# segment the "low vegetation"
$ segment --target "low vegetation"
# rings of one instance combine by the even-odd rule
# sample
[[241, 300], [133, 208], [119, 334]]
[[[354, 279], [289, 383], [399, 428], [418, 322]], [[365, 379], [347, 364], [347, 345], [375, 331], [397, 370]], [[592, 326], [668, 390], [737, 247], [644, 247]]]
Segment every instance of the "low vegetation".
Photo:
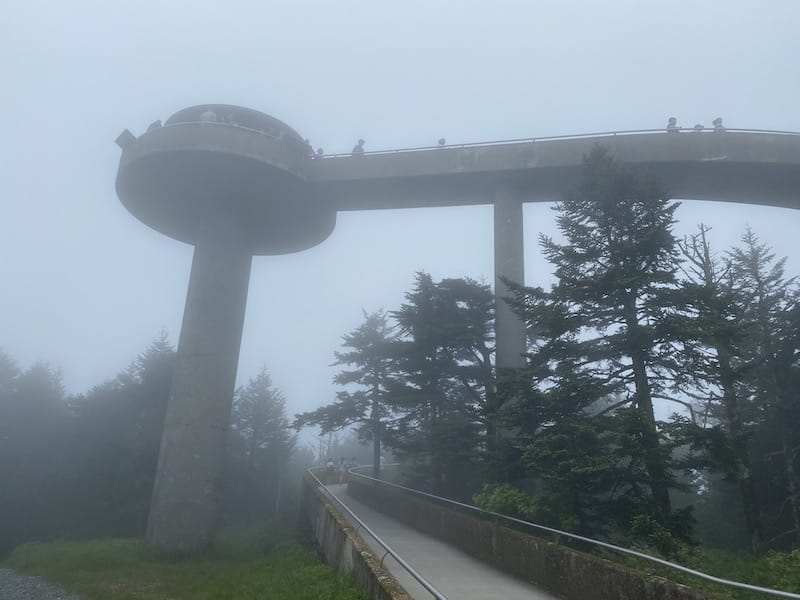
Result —
[[178, 560], [163, 560], [150, 554], [140, 539], [113, 539], [77, 542], [28, 543], [16, 548], [5, 564], [20, 573], [40, 576], [88, 600], [243, 600], [265, 598], [277, 600], [364, 600], [352, 581], [342, 577], [322, 562], [313, 552], [298, 545], [288, 533], [272, 529], [256, 532], [228, 532], [220, 537], [213, 551]]
[[[682, 554], [678, 562], [690, 568], [725, 579], [786, 592], [800, 593], [800, 553], [796, 550], [790, 553], [772, 552], [759, 556], [746, 552], [732, 552], [709, 549], [695, 549]], [[739, 600], [762, 600], [769, 597], [762, 593], [719, 585], [666, 567], [656, 566], [649, 562], [641, 559], [606, 556], [606, 558], [617, 561], [637, 570], [657, 575], [696, 588], [716, 593], [718, 597]]]
[[[674, 539], [662, 532], [662, 536], [651, 536], [632, 548], [654, 556], [662, 555], [664, 544], [671, 544], [671, 560], [686, 567], [721, 578], [777, 590], [800, 593], [800, 549], [787, 553], [771, 551], [763, 555], [756, 555], [747, 551], [728, 551], [695, 544], [676, 544]], [[543, 501], [541, 496], [527, 494], [507, 484], [485, 485], [482, 491], [473, 497], [475, 504], [487, 510], [534, 522], [553, 522], [554, 508]], [[763, 594], [716, 584], [656, 563], [593, 546], [576, 543], [576, 548], [641, 572], [652, 574], [696, 588], [715, 593], [722, 597], [740, 600], [759, 600], [765, 598]], [[564, 529], [572, 529], [574, 524], [567, 521], [556, 523]], [[571, 544], [563, 537], [558, 537], [557, 542]]]

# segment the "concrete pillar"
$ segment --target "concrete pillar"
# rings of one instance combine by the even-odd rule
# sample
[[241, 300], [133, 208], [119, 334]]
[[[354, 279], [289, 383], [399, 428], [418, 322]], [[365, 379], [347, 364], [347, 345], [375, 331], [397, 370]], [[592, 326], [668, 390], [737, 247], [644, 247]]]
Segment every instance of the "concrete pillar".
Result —
[[515, 283], [524, 284], [524, 259], [523, 206], [519, 193], [510, 186], [501, 186], [495, 191], [494, 202], [494, 259], [495, 263], [496, 333], [496, 366], [498, 371], [525, 367], [525, 360], [522, 356], [526, 349], [526, 332], [524, 322], [516, 316], [503, 298], [510, 296], [510, 291], [502, 279], [505, 278]]
[[226, 240], [206, 241], [195, 248], [171, 392], [167, 409], [146, 535], [147, 543], [157, 551], [178, 552], [202, 549], [212, 541], [217, 518], [226, 439], [238, 362], [252, 258], [249, 251], [230, 241]]

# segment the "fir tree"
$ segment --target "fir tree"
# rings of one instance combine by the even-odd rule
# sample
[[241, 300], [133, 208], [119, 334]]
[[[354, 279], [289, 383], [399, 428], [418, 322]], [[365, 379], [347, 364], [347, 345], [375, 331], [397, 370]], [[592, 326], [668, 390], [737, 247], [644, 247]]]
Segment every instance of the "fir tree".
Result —
[[[605, 149], [597, 147], [585, 160], [583, 175], [577, 190], [556, 206], [563, 244], [543, 235], [541, 242], [544, 254], [554, 266], [557, 281], [550, 290], [518, 288], [514, 307], [540, 338], [531, 354], [528, 374], [537, 390], [528, 399], [540, 405], [540, 424], [520, 440], [529, 470], [549, 478], [554, 489], [569, 492], [571, 502], [580, 503], [582, 495], [607, 513], [606, 522], [629, 526], [636, 514], [638, 524], [669, 530], [679, 535], [686, 535], [686, 514], [673, 515], [669, 490], [678, 485], [670, 466], [673, 445], [655, 419], [653, 404], [657, 398], [676, 399], [668, 393], [672, 378], [670, 354], [676, 333], [664, 318], [672, 309], [669, 292], [673, 289], [680, 257], [672, 229], [677, 206], [651, 177], [619, 166]], [[573, 464], [568, 477], [557, 474], [558, 463]], [[593, 512], [576, 504], [577, 514], [589, 519]], [[560, 454], [560, 461], [544, 461], [547, 452]], [[591, 446], [593, 461], [579, 458]]]
[[742, 246], [732, 249], [730, 256], [733, 277], [743, 299], [740, 318], [748, 330], [744, 345], [744, 354], [748, 369], [741, 391], [749, 403], [753, 420], [760, 425], [753, 436], [753, 453], [760, 458], [763, 485], [766, 489], [761, 502], [763, 512], [768, 513], [771, 539], [763, 540], [765, 546], [788, 541], [800, 542], [800, 466], [798, 458], [800, 445], [800, 409], [796, 400], [799, 392], [797, 372], [800, 350], [798, 330], [800, 326], [800, 297], [795, 279], [787, 279], [785, 275], [785, 258], [776, 260], [773, 251], [748, 229], [742, 237]]
[[265, 367], [258, 374], [235, 392], [233, 400], [227, 452], [227, 464], [225, 478], [225, 504], [229, 516], [253, 521], [281, 508], [282, 480], [287, 471], [290, 457], [294, 449], [296, 438], [291, 429], [285, 410], [285, 397], [274, 385]]
[[435, 492], [463, 496], [475, 481], [483, 446], [483, 434], [486, 430], [486, 398], [493, 386], [490, 358], [492, 296], [487, 286], [465, 279], [445, 279], [437, 284], [427, 273], [418, 273], [414, 289], [406, 295], [406, 303], [391, 314], [397, 322], [402, 338], [396, 343], [398, 380], [392, 391], [394, 404], [401, 413], [398, 432], [400, 449], [414, 459]]
[[360, 438], [373, 441], [373, 476], [379, 477], [381, 444], [391, 432], [392, 409], [387, 394], [393, 374], [393, 349], [394, 337], [386, 315], [382, 310], [371, 314], [364, 313], [364, 322], [356, 329], [343, 337], [343, 350], [335, 352], [336, 364], [347, 367], [335, 376], [334, 382], [345, 388], [337, 392], [337, 401], [313, 411], [297, 415], [294, 422], [296, 428], [311, 425], [318, 425], [324, 434], [357, 424]]
[[751, 439], [755, 416], [742, 387], [750, 370], [746, 353], [747, 341], [756, 331], [745, 316], [749, 294], [735, 276], [731, 260], [718, 258], [712, 250], [708, 238], [709, 228], [701, 224], [698, 233], [688, 237], [679, 245], [686, 260], [683, 280], [677, 295], [681, 308], [672, 320], [683, 333], [681, 344], [676, 349], [676, 388], [699, 403], [699, 416], [686, 426], [697, 430], [689, 436], [695, 450], [701, 448], [706, 459], [706, 466], [723, 472], [738, 485], [744, 519], [752, 549], [757, 552], [761, 547], [762, 533], [752, 469]]

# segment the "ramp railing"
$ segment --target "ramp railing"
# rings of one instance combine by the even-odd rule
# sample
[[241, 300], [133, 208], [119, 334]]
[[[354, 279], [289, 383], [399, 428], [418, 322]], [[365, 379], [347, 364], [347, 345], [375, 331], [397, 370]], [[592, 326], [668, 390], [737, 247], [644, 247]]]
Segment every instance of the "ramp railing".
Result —
[[359, 466], [350, 470], [350, 475], [368, 480], [378, 485], [382, 485], [434, 500], [439, 503], [454, 506], [483, 517], [490, 517], [516, 525], [540, 531], [604, 548], [623, 555], [632, 556], [724, 586], [762, 593], [771, 596], [800, 600], [800, 594], [767, 588], [717, 577], [697, 570], [634, 550], [618, 546], [598, 540], [490, 511], [471, 505], [449, 499], [394, 483], [384, 481], [356, 472], [358, 469], [371, 468], [371, 466]]
[[446, 596], [437, 590], [434, 585], [419, 573], [368, 526], [344, 503], [328, 490], [327, 486], [321, 482], [312, 469], [308, 469], [308, 472], [318, 485], [320, 490], [343, 510], [347, 513], [352, 520], [357, 523], [359, 528], [367, 532], [385, 551], [384, 555], [381, 559], [381, 567], [386, 556], [389, 555], [419, 583], [424, 588], [437, 600], [447, 600]]

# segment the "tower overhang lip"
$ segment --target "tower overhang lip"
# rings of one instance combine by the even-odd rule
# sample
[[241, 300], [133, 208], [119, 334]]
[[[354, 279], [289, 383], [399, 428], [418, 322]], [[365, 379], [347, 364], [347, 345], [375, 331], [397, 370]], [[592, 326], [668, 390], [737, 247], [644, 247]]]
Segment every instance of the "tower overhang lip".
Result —
[[132, 163], [147, 155], [163, 152], [211, 152], [243, 157], [275, 167], [302, 180], [306, 180], [308, 176], [308, 164], [306, 147], [294, 138], [273, 136], [261, 131], [223, 123], [177, 123], [153, 129], [143, 134], [124, 148], [120, 161], [119, 168], [120, 173]]
[[329, 236], [335, 224], [336, 210], [313, 197], [313, 189], [307, 184], [308, 154], [304, 144], [291, 136], [273, 136], [264, 132], [224, 123], [180, 123], [152, 129], [124, 146], [116, 182], [117, 194], [130, 213], [154, 229], [181, 241], [192, 244], [204, 243], [214, 237], [236, 237], [255, 254], [279, 254], [303, 250], [319, 243]]

